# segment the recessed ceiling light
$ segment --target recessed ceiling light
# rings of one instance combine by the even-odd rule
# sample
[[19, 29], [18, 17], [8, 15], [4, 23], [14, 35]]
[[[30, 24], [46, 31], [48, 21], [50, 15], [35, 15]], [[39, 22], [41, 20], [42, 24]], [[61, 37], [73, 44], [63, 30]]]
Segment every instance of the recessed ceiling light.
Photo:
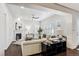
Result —
[[24, 9], [24, 7], [22, 5], [20, 8]]
[[18, 18], [18, 22], [19, 21], [22, 19]]

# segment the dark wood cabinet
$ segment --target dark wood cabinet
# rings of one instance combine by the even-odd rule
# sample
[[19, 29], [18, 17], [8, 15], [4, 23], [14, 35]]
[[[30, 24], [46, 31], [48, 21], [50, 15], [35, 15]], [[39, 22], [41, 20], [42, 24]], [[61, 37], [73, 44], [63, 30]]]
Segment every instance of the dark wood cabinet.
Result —
[[43, 56], [50, 56], [55, 55], [62, 52], [66, 51], [66, 41], [62, 42], [60, 42], [48, 45], [46, 45], [42, 43], [42, 52]]

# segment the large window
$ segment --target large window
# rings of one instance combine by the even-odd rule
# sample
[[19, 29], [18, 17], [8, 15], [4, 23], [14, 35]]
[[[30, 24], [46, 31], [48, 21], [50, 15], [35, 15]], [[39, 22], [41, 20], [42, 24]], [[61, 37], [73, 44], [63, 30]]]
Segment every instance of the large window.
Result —
[[56, 34], [53, 32], [55, 32], [53, 27], [52, 30], [52, 35]]

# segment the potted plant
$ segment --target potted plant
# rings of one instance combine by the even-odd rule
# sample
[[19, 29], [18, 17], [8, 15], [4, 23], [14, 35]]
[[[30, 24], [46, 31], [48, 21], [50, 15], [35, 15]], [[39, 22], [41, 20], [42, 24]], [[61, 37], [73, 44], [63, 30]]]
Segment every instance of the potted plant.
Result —
[[40, 26], [38, 31], [39, 37], [40, 40], [41, 38], [41, 32], [43, 31]]

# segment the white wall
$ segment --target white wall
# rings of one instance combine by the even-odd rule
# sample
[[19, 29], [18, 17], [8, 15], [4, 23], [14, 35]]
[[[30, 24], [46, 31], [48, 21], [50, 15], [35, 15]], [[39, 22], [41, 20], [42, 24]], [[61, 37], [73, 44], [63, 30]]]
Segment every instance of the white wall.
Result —
[[[56, 33], [57, 31], [56, 30], [57, 30], [58, 23], [61, 27], [64, 30], [63, 35], [66, 35], [66, 33], [64, 33], [65, 32], [65, 27], [66, 27], [65, 17], [62, 16], [60, 15], [54, 15], [46, 19], [42, 22], [42, 27], [46, 33], [47, 34], [51, 35], [53, 33], [51, 32], [52, 31], [52, 27], [54, 29], [54, 35], [57, 35], [57, 33]], [[47, 27], [49, 27], [48, 30]], [[49, 33], [46, 32], [49, 31]], [[65, 24], [63, 25], [63, 24]], [[47, 30], [46, 29], [47, 29]], [[45, 30], [46, 30], [46, 31]]]
[[79, 44], [79, 15], [75, 17], [77, 18], [76, 19], [74, 24], [72, 25], [75, 25], [75, 30], [74, 28], [75, 32], [74, 35], [75, 33], [75, 38], [73, 39], [76, 39], [78, 46]]
[[[30, 33], [37, 34], [38, 34], [37, 30], [38, 32], [39, 23], [36, 21], [31, 20], [31, 19], [30, 17], [28, 21], [27, 19], [29, 18], [21, 18], [21, 21], [18, 21], [18, 19], [14, 17], [14, 22], [13, 20], [14, 26], [17, 21], [18, 25], [21, 24], [22, 24], [22, 26], [21, 30], [15, 30], [15, 27], [14, 30], [14, 38], [16, 41], [16, 36], [15, 38], [16, 33], [22, 33], [22, 39], [24, 40], [26, 38], [26, 34]], [[35, 37], [37, 37], [36, 35]]]
[[5, 18], [5, 14], [0, 11], [0, 55], [3, 55], [4, 53], [4, 49], [6, 45], [6, 25], [5, 27], [6, 23], [5, 20], [6, 22]]
[[6, 48], [10, 45], [8, 44], [12, 44], [10, 43], [14, 40], [13, 37], [13, 27], [14, 29], [13, 24], [13, 19], [10, 12], [9, 11], [6, 5], [7, 4], [3, 4], [3, 7], [6, 14]]
[[8, 48], [9, 44], [11, 44], [11, 43], [13, 40], [13, 31], [12, 26], [13, 28], [12, 24], [13, 26], [12, 22], [12, 18], [11, 15], [8, 10], [6, 6], [6, 4], [1, 3], [0, 6], [0, 29], [1, 27], [0, 32], [0, 55], [4, 55], [4, 50]]

